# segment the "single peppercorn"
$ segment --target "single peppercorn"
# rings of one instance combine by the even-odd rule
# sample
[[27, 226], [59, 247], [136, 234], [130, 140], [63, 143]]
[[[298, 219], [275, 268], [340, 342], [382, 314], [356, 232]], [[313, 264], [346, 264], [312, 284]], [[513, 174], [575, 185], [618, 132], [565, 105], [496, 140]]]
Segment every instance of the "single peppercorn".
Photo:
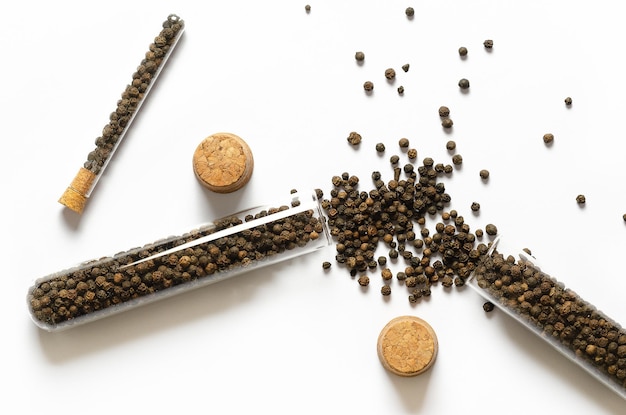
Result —
[[399, 95], [403, 95], [404, 93], [404, 88], [403, 86], [399, 86], [397, 89], [397, 91]]
[[399, 156], [397, 155], [392, 155], [390, 158], [390, 163], [393, 165], [397, 164], [399, 161]]
[[405, 9], [405, 13], [407, 17], [412, 18], [414, 16], [415, 12], [413, 7], [408, 7]]
[[572, 104], [572, 98], [570, 97], [566, 97], [564, 101], [566, 106], [571, 106]]
[[496, 235], [498, 231], [496, 226], [493, 224], [487, 224], [485, 228], [485, 231], [488, 235], [492, 236]]
[[464, 78], [463, 78], [459, 80], [458, 85], [462, 90], [465, 90], [469, 88], [470, 87], [470, 83], [468, 79]]
[[365, 56], [364, 52], [360, 51], [357, 51], [355, 54], [355, 60], [358, 62], [363, 62], [365, 58]]
[[461, 165], [463, 162], [463, 157], [459, 154], [455, 154], [452, 158], [453, 164], [459, 166], [457, 165]]
[[409, 68], [410, 68], [410, 64], [407, 63], [407, 64], [402, 65], [402, 68], [404, 72], [408, 72]]
[[489, 39], [488, 39], [484, 41], [483, 44], [486, 49], [491, 49], [493, 46], [493, 40]]
[[365, 275], [363, 275], [358, 278], [358, 284], [363, 287], [368, 286], [370, 281], [369, 277]]
[[354, 132], [350, 132], [347, 138], [347, 140], [351, 145], [355, 146], [361, 143], [362, 139], [362, 137], [359, 133], [352, 131]]
[[578, 194], [576, 198], [576, 202], [581, 205], [586, 203], [586, 197], [582, 194]]
[[438, 110], [439, 116], [442, 117], [448, 117], [450, 114], [450, 109], [446, 106], [440, 106]]
[[385, 150], [385, 145], [382, 143], [377, 143], [375, 148], [376, 148], [377, 153], [378, 152], [384, 152]]
[[447, 129], [451, 128], [453, 126], [453, 122], [452, 119], [448, 118], [444, 118], [441, 123], [442, 127], [446, 128]]
[[626, 223], [626, 213], [624, 214], [623, 215], [623, 219]]
[[306, 13], [310, 13], [311, 9], [311, 7], [308, 3], [306, 6], [305, 4], [305, 9]]
[[480, 209], [480, 204], [477, 202], [473, 202], [471, 205], [471, 210], [474, 212], [478, 212]]
[[468, 52], [468, 49], [465, 47], [460, 47], [458, 50], [459, 55], [462, 57], [463, 57], [467, 56]]
[[370, 81], [366, 81], [365, 83], [364, 81], [363, 87], [366, 92], [370, 92], [373, 91], [374, 87], [374, 84]]
[[485, 180], [489, 178], [490, 172], [487, 170], [486, 169], [482, 169], [481, 171], [480, 169], [479, 175], [481, 179]]
[[381, 294], [384, 296], [389, 296], [391, 293], [391, 287], [388, 285], [383, 285], [381, 288]]
[[389, 80], [394, 80], [396, 76], [396, 73], [394, 69], [393, 68], [390, 68], [386, 69], [384, 74], [386, 79]]
[[408, 147], [410, 143], [408, 139], [406, 138], [401, 138], [398, 143], [401, 148], [406, 148]]
[[493, 311], [495, 307], [493, 303], [489, 302], [485, 302], [483, 305], [483, 309], [485, 312], [489, 312]]
[[550, 144], [552, 143], [554, 139], [554, 135], [551, 133], [547, 133], [543, 135], [543, 140], [545, 144]]
[[322, 268], [325, 270], [327, 270], [331, 268], [331, 263], [327, 261], [324, 261], [322, 264]]
[[446, 149], [450, 151], [452, 151], [456, 149], [456, 142], [452, 140], [449, 140], [446, 144]]
[[[410, 160], [414, 160], [416, 159], [418, 154], [416, 149], [410, 149], [407, 151], [407, 155]], [[405, 167], [405, 172], [406, 170], [406, 165]]]

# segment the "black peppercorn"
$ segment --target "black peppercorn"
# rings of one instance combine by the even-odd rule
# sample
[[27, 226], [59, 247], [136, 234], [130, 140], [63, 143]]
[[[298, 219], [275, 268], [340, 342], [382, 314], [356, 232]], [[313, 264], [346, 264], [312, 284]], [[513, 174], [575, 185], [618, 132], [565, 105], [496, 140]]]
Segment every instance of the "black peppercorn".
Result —
[[404, 88], [403, 86], [399, 86], [397, 89], [398, 94], [403, 95], [404, 93]]
[[405, 12], [406, 16], [410, 18], [413, 17], [415, 12], [413, 7], [407, 7], [405, 10]]
[[586, 203], [586, 197], [584, 195], [580, 194], [576, 197], [576, 202], [581, 205]]
[[447, 117], [450, 115], [450, 111], [448, 107], [446, 106], [440, 106], [438, 112], [440, 117]]
[[391, 287], [387, 285], [383, 285], [381, 288], [381, 294], [384, 296], [389, 296], [391, 293]]
[[554, 139], [554, 135], [550, 133], [547, 133], [543, 135], [543, 139], [544, 143], [549, 144], [551, 144], [552, 143]]
[[490, 172], [488, 170], [484, 169], [481, 169], [479, 173], [481, 179], [485, 180], [489, 178]]
[[564, 101], [566, 106], [571, 106], [572, 104], [572, 98], [570, 97], [566, 97]]
[[398, 143], [401, 148], [407, 148], [409, 145], [410, 144], [408, 139], [406, 138], [401, 138]]
[[462, 57], [463, 57], [467, 56], [468, 52], [468, 49], [465, 47], [460, 47], [458, 50], [459, 55]]
[[463, 78], [459, 80], [458, 85], [462, 90], [465, 90], [469, 88], [470, 86], [470, 81], [465, 78]]
[[365, 57], [365, 56], [364, 52], [360, 51], [357, 51], [355, 54], [355, 59], [357, 62], [361, 62], [364, 61]]
[[463, 157], [459, 154], [455, 154], [452, 158], [453, 164], [456, 165], [461, 165], [463, 162]]
[[449, 140], [446, 144], [446, 149], [450, 151], [455, 150], [456, 146], [456, 142], [452, 140]]
[[441, 125], [445, 128], [451, 128], [453, 125], [453, 121], [449, 118], [444, 118], [441, 123]]
[[489, 302], [485, 302], [483, 305], [483, 309], [485, 312], [489, 312], [493, 311], [495, 307], [493, 303]]
[[493, 46], [493, 40], [489, 39], [488, 39], [484, 41], [483, 44], [486, 49], [491, 49]]
[[402, 68], [404, 72], [408, 72], [409, 68], [410, 68], [410, 64], [407, 63], [407, 64], [402, 65]]
[[352, 131], [354, 132], [350, 132], [347, 138], [347, 140], [351, 145], [355, 146], [361, 143], [362, 139], [362, 137], [359, 133]]
[[306, 13], [310, 13], [311, 7], [308, 3], [306, 6], [305, 4], [305, 9]]
[[374, 84], [370, 81], [366, 81], [365, 83], [364, 81], [363, 87], [366, 92], [370, 92], [373, 91], [374, 87]]
[[392, 80], [395, 79], [396, 73], [394, 69], [393, 68], [390, 68], [386, 69], [384, 74], [386, 79], [388, 80]]
[[378, 152], [384, 152], [385, 150], [385, 145], [382, 143], [377, 143], [375, 148], [376, 148], [377, 153]]
[[496, 235], [498, 231], [496, 226], [493, 224], [487, 224], [485, 228], [486, 233], [491, 236], [492, 236]]

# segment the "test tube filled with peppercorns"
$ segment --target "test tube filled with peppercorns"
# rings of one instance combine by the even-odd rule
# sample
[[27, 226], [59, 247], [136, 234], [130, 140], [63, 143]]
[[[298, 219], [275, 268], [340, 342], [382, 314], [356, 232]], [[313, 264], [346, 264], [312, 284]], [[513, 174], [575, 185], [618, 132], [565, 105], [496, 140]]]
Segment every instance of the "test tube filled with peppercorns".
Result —
[[87, 159], [59, 200], [61, 204], [78, 213], [82, 213], [89, 198], [98, 181], [126, 133], [168, 59], [176, 46], [184, 31], [184, 21], [172, 13], [162, 24], [162, 29], [153, 41], [133, 76], [131, 84], [127, 85], [118, 102], [115, 111], [110, 114], [108, 123], [104, 127], [101, 135], [95, 139], [95, 148], [88, 154]]
[[179, 236], [173, 236], [110, 256], [86, 262], [36, 280], [27, 292], [27, 303], [32, 319], [37, 326], [50, 332], [76, 326], [232, 277], [247, 271], [287, 260], [327, 246], [332, 242], [319, 200], [319, 192], [299, 194], [295, 192], [283, 203], [250, 209], [200, 226]]
[[502, 254], [497, 248], [502, 239], [498, 238], [477, 266], [469, 282], [469, 286], [475, 289], [481, 296], [532, 331], [566, 357], [578, 365], [598, 380], [626, 399], [626, 329], [555, 278], [539, 268], [536, 260], [527, 249], [520, 250], [517, 256]]

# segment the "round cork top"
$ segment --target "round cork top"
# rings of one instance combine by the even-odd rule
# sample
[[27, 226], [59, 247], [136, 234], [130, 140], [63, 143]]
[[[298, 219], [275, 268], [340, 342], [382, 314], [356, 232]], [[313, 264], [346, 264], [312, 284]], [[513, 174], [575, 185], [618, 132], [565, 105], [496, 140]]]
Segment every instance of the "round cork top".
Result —
[[384, 327], [379, 336], [377, 345], [379, 359], [385, 368], [396, 375], [408, 377], [418, 375], [429, 369], [435, 361], [438, 349], [438, 342], [434, 330], [426, 321], [414, 316], [402, 316], [393, 319]]
[[238, 190], [248, 182], [252, 174], [254, 162], [251, 150], [245, 141], [233, 133], [216, 133], [204, 139], [196, 148], [193, 158], [193, 168], [196, 176], [203, 185], [213, 191], [220, 193], [228, 193]]

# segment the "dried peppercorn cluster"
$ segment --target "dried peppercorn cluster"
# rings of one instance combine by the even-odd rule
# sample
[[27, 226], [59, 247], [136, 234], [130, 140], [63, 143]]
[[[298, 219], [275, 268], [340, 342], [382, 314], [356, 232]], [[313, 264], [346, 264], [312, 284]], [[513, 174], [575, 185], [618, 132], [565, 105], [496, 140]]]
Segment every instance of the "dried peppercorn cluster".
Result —
[[[439, 178], [454, 171], [452, 166], [434, 162], [433, 158], [425, 157], [422, 161], [422, 165], [417, 167], [410, 161], [400, 168], [400, 157], [396, 155], [390, 157], [394, 177], [385, 183], [379, 170], [371, 173], [373, 188], [367, 191], [359, 190], [360, 178], [345, 172], [332, 178], [333, 187], [330, 192], [330, 198], [322, 199], [322, 207], [327, 213], [330, 232], [336, 242], [336, 262], [346, 267], [352, 276], [358, 276], [357, 281], [362, 286], [368, 286], [372, 280], [366, 273], [381, 266], [381, 293], [386, 296], [392, 292], [388, 282], [394, 277], [386, 265], [386, 257], [374, 258], [378, 245], [384, 244], [388, 252], [388, 257], [393, 259], [402, 258], [405, 262], [405, 268], [395, 275], [409, 289], [409, 302], [416, 302], [422, 297], [431, 295], [431, 285], [440, 282], [446, 287], [464, 285], [482, 255], [486, 254], [488, 248], [486, 244], [477, 242], [476, 235], [470, 231], [470, 227], [455, 210], [443, 211], [452, 199]], [[426, 216], [435, 218], [439, 213], [441, 220], [437, 222], [432, 233], [426, 226]], [[400, 148], [409, 148], [409, 140], [403, 137], [398, 143]]]
[[[29, 290], [28, 301], [32, 316], [43, 325], [49, 328], [84, 317], [88, 317], [99, 311], [111, 311], [116, 307], [175, 289], [220, 279], [223, 273], [235, 269], [248, 268], [278, 254], [304, 246], [320, 237], [324, 230], [322, 221], [312, 210], [301, 209], [290, 215], [281, 213], [280, 218], [253, 226], [247, 226], [239, 231], [190, 246], [186, 244], [215, 233], [248, 222], [252, 225], [256, 220], [288, 210], [289, 206], [281, 206], [245, 216], [243, 220], [233, 216], [217, 221], [211, 226], [193, 231], [178, 237], [173, 237], [75, 267], [40, 280]], [[292, 206], [298, 206], [297, 199]]]
[[490, 255], [486, 255], [476, 267], [475, 276], [477, 285], [491, 296], [493, 300], [520, 317], [527, 325], [587, 367], [593, 368], [596, 374], [622, 388], [626, 388], [626, 330], [571, 290], [547, 274], [541, 271], [530, 261], [523, 258], [517, 259], [512, 256], [505, 256], [497, 251]]
[[126, 87], [119, 100], [115, 111], [110, 114], [108, 124], [103, 128], [102, 135], [95, 140], [96, 148], [90, 152], [83, 167], [97, 175], [111, 156], [116, 145], [122, 137], [124, 131], [137, 111], [157, 72], [164, 62], [165, 57], [185, 23], [177, 15], [170, 15], [163, 24], [163, 28], [150, 46], [143, 59], [132, 77], [132, 83]]

